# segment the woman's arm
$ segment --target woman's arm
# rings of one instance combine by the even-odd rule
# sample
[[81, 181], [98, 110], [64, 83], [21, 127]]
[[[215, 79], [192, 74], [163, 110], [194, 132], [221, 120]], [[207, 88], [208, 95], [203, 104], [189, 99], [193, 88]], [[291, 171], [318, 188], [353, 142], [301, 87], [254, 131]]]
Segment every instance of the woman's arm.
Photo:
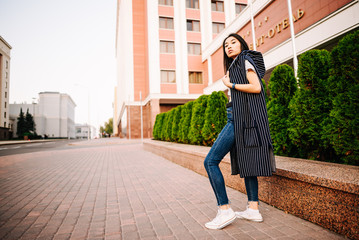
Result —
[[[252, 69], [248, 69], [247, 74], [247, 78], [249, 82], [249, 84], [235, 84], [235, 88], [236, 90], [248, 93], [260, 93], [261, 91], [261, 86], [257, 75]], [[228, 71], [227, 73], [222, 79], [223, 83], [229, 88], [232, 88], [233, 84], [233, 83], [230, 82], [229, 73]]]

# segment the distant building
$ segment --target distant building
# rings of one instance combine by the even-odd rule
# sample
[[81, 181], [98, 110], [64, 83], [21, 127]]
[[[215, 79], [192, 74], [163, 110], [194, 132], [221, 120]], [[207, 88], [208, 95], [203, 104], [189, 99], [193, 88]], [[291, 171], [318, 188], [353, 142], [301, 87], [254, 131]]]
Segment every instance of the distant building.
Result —
[[86, 124], [76, 124], [75, 127], [75, 131], [76, 139], [92, 139], [96, 137], [97, 137], [97, 133], [96, 128], [90, 125]]
[[11, 132], [12, 127], [9, 121], [9, 99], [10, 67], [10, 51], [12, 48], [0, 35], [0, 140], [5, 140], [10, 138]]
[[57, 92], [40, 92], [39, 95], [39, 99], [38, 103], [28, 104], [10, 104], [10, 117], [13, 122], [14, 120], [14, 125], [13, 129], [14, 137], [17, 137], [16, 133], [17, 119], [20, 113], [21, 108], [25, 115], [28, 110], [33, 116], [35, 121], [36, 133], [39, 135], [45, 135], [51, 138], [76, 138], [75, 129], [75, 124], [74, 120], [75, 116], [75, 109], [76, 105], [72, 99], [69, 95]]

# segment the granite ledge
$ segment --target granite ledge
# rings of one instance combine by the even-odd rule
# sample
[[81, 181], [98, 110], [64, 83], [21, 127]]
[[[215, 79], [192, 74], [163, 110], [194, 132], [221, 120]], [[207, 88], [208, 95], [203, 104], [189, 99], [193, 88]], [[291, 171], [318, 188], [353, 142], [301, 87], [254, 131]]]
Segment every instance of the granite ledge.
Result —
[[[354, 194], [359, 194], [359, 167], [325, 162], [303, 159], [278, 156], [275, 156], [276, 160], [277, 170], [275, 174], [281, 176], [330, 188]], [[176, 151], [191, 154], [205, 158], [210, 149], [210, 147], [185, 144], [152, 140], [149, 139], [144, 141], [144, 144], [147, 144], [165, 148]], [[224, 158], [223, 162], [230, 164], [229, 154]]]

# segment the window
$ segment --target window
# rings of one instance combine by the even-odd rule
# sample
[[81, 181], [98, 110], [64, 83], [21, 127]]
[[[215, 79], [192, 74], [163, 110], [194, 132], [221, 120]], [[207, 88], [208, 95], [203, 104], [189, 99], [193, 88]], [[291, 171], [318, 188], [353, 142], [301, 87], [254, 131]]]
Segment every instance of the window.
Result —
[[199, 0], [186, 0], [186, 7], [189, 8], [199, 9]]
[[8, 72], [5, 72], [6, 80], [8, 77]]
[[161, 70], [161, 83], [174, 83], [176, 82], [175, 75], [175, 71], [171, 70]]
[[8, 69], [8, 61], [6, 61], [6, 69]]
[[4, 126], [6, 129], [6, 122], [4, 122]]
[[[4, 118], [6, 118], [6, 112], [4, 112]], [[6, 125], [5, 126], [6, 128]]]
[[173, 0], [159, 0], [159, 4], [162, 5], [166, 5], [173, 6]]
[[159, 21], [160, 28], [167, 29], [173, 29], [173, 18], [161, 17], [160, 16]]
[[7, 92], [5, 92], [5, 98], [7, 98]]
[[194, 31], [199, 32], [200, 30], [200, 22], [195, 20], [187, 20], [187, 31]]
[[201, 44], [197, 43], [189, 43], [187, 44], [188, 48], [188, 54], [196, 55], [200, 55], [201, 53]]
[[223, 23], [212, 23], [212, 29], [214, 34], [219, 33], [225, 28], [225, 24]]
[[5, 102], [5, 109], [7, 106], [7, 102]]
[[6, 82], [5, 88], [7, 88], [8, 84], [8, 82]]
[[202, 72], [189, 72], [189, 83], [193, 83], [202, 84], [203, 82], [202, 76]]
[[174, 42], [172, 41], [160, 41], [160, 53], [174, 53]]
[[213, 0], [211, 1], [212, 11], [224, 12], [224, 10], [223, 1], [217, 1]]
[[76, 133], [81, 133], [81, 128], [77, 128], [76, 131]]
[[245, 8], [246, 8], [247, 5], [245, 4], [236, 3], [235, 5], [236, 11], [236, 15], [237, 15]]

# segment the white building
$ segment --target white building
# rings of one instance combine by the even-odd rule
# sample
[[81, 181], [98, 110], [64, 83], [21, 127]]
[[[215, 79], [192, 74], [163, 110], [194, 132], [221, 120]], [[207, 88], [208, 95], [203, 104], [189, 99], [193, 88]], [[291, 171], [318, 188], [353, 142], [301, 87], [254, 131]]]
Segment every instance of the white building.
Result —
[[25, 115], [27, 110], [29, 110], [29, 113], [33, 115], [36, 126], [36, 133], [39, 135], [46, 135], [51, 138], [75, 138], [75, 109], [76, 105], [72, 99], [69, 95], [57, 92], [40, 92], [39, 95], [39, 99], [38, 103], [28, 104], [10, 104], [10, 118], [14, 123], [14, 132], [13, 136], [16, 137], [16, 133], [17, 119], [19, 115], [21, 107]]
[[0, 35], [0, 139], [9, 139], [9, 130], [11, 129], [11, 125], [9, 121], [9, 94], [10, 72], [10, 51], [12, 48]]
[[75, 127], [76, 139], [92, 139], [96, 137], [97, 137], [97, 133], [96, 128], [90, 125], [84, 124], [76, 124]]

